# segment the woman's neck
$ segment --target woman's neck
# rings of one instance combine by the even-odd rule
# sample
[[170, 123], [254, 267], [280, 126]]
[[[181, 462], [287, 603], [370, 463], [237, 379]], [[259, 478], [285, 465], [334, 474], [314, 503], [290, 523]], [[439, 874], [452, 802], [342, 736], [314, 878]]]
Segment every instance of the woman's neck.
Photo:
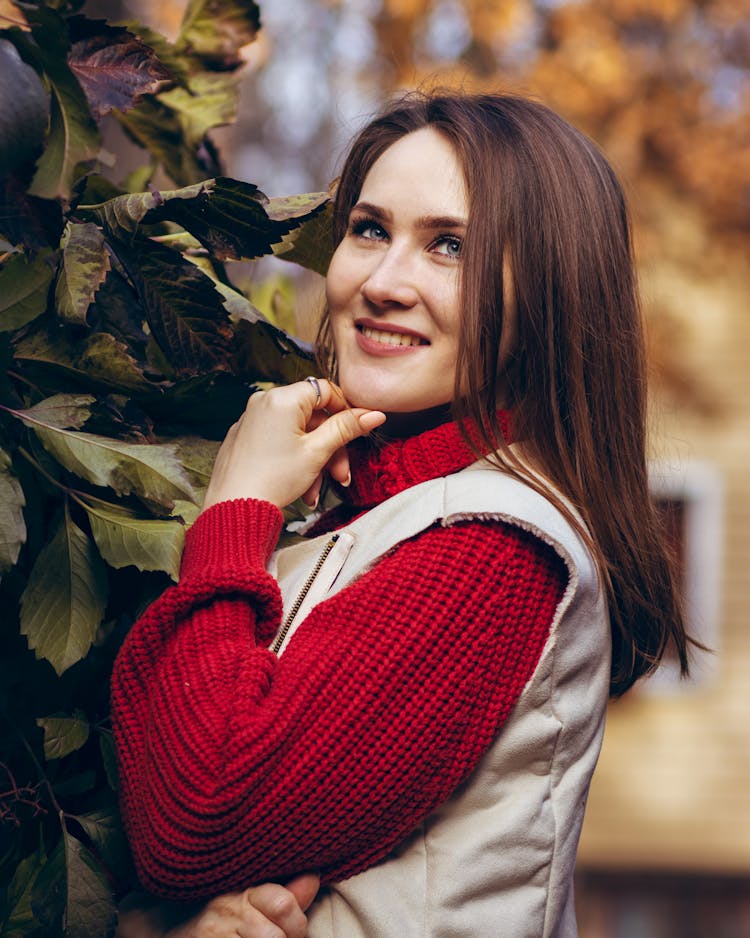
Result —
[[409, 413], [388, 413], [386, 421], [383, 425], [371, 434], [372, 439], [386, 443], [390, 441], [409, 438], [453, 420], [451, 404], [445, 404], [436, 407], [421, 411]]

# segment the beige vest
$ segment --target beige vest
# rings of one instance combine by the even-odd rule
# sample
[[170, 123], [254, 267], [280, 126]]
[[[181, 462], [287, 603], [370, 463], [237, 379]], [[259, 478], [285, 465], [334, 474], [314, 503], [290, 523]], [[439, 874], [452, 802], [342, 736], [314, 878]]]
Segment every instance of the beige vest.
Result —
[[555, 549], [568, 566], [569, 583], [538, 666], [503, 728], [468, 780], [388, 857], [370, 869], [323, 891], [309, 912], [309, 938], [575, 938], [577, 932], [573, 904], [572, 874], [588, 788], [600, 749], [609, 684], [610, 640], [608, 617], [592, 560], [575, 531], [549, 502], [521, 482], [478, 463], [465, 470], [412, 487], [376, 507], [341, 530], [334, 542], [327, 534], [276, 552], [270, 568], [280, 583], [286, 613], [292, 609], [315, 566], [320, 566], [279, 649], [282, 654], [294, 630], [316, 603], [342, 589], [397, 544], [436, 523], [447, 525], [463, 519], [500, 519], [532, 532]]

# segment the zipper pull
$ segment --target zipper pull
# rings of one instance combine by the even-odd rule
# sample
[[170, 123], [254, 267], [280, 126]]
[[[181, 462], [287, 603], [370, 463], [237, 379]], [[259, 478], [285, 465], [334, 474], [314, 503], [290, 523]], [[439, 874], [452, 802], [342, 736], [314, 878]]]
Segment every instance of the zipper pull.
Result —
[[269, 649], [277, 655], [299, 610], [323, 565], [339, 538], [339, 534], [333, 534], [324, 547], [314, 566], [291, 607], [290, 611]]

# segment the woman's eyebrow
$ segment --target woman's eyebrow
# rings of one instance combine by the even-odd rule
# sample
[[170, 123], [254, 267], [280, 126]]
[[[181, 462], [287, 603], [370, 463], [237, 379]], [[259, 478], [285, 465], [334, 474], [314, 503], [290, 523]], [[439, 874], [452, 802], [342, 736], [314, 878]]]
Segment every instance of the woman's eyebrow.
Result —
[[391, 212], [372, 203], [366, 202], [358, 202], [352, 207], [351, 212], [358, 211], [372, 216], [378, 220], [390, 222], [393, 217]]
[[[422, 215], [415, 220], [415, 227], [428, 230], [449, 229], [465, 229], [467, 225], [467, 218], [448, 215]], [[357, 211], [365, 213], [379, 220], [392, 223], [393, 213], [384, 208], [368, 202], [359, 202], [353, 206], [352, 211]]]
[[439, 216], [425, 215], [418, 218], [415, 223], [418, 228], [433, 230], [442, 229], [465, 229], [467, 226], [467, 219], [461, 217], [451, 216]]

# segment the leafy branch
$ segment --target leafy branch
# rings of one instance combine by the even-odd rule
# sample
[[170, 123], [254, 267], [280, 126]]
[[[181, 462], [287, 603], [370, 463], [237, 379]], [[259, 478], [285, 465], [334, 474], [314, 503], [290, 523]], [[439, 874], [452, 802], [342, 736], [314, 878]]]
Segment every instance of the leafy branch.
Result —
[[[78, 0], [44, 0], [35, 4], [0, 0], [0, 622], [0, 706], [13, 730], [1, 733], [0, 820], [5, 846], [0, 864], [0, 937], [111, 936], [116, 924], [115, 898], [133, 886], [133, 874], [117, 811], [115, 750], [108, 724], [108, 682], [114, 657], [133, 620], [178, 574], [185, 532], [197, 515], [220, 440], [258, 386], [300, 379], [314, 370], [311, 348], [283, 330], [269, 309], [265, 316], [233, 279], [232, 264], [273, 254], [323, 273], [330, 257], [329, 192], [268, 199], [256, 185], [225, 176], [210, 133], [235, 117], [241, 48], [261, 29], [259, 7], [251, 0], [188, 0], [180, 32], [172, 42], [137, 22], [113, 24], [81, 14]], [[115, 120], [142, 150], [144, 163], [122, 179], [102, 152], [102, 126]]]

